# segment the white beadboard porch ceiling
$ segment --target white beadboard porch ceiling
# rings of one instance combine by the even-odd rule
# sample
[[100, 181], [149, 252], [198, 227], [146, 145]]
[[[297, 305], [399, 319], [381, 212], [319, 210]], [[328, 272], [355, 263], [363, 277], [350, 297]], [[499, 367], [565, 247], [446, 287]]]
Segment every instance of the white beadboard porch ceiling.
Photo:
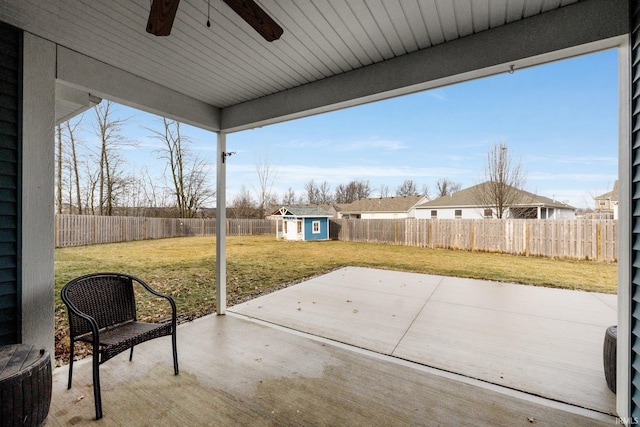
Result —
[[208, 0], [181, 0], [171, 34], [167, 37], [156, 37], [145, 31], [151, 0], [0, 0], [0, 19], [71, 50], [220, 109], [232, 110], [241, 104], [390, 60], [479, 33], [585, 1], [571, 0], [255, 0], [259, 5], [283, 27], [284, 35], [272, 44], [265, 41], [221, 0], [210, 0], [211, 28], [206, 27]]

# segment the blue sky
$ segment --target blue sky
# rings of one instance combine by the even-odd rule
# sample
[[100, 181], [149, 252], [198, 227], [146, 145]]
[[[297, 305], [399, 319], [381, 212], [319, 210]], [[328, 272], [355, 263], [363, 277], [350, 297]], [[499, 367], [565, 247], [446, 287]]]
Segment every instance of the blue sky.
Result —
[[[434, 193], [439, 177], [462, 183], [463, 189], [483, 181], [487, 152], [494, 143], [506, 143], [512, 155], [520, 160], [527, 175], [526, 190], [567, 202], [576, 207], [593, 206], [593, 196], [609, 191], [617, 177], [618, 157], [618, 93], [617, 50], [597, 53], [419, 93], [228, 135], [227, 149], [238, 153], [228, 160], [228, 186], [227, 201], [231, 201], [243, 184], [250, 191], [257, 187], [256, 158], [266, 156], [278, 175], [273, 190], [281, 196], [290, 186], [301, 196], [305, 183], [312, 179], [318, 182], [327, 181], [333, 189], [354, 179], [369, 180], [376, 196], [381, 185], [387, 185], [393, 192], [406, 179], [413, 179], [421, 190], [424, 184]], [[156, 173], [162, 168], [152, 152], [155, 141], [147, 139], [141, 127], [156, 120], [147, 114], [119, 107], [119, 114], [133, 116], [126, 131], [128, 138], [140, 140], [140, 147], [127, 158], [135, 170], [143, 164]], [[212, 161], [211, 182], [215, 185], [215, 134], [186, 126], [183, 131], [192, 138], [192, 149]]]

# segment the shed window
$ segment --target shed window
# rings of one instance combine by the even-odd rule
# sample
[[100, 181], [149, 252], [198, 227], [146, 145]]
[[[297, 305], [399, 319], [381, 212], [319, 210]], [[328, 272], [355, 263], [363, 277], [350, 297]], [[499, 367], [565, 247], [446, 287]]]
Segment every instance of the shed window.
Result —
[[431, 210], [431, 217], [432, 219], [436, 219], [437, 217], [437, 210]]
[[462, 218], [462, 210], [458, 209], [456, 209], [455, 212], [455, 218]]
[[302, 233], [302, 221], [297, 221], [297, 233]]
[[287, 231], [287, 227], [288, 221], [283, 221], [283, 231], [286, 235]]
[[484, 218], [492, 218], [493, 216], [493, 214], [492, 209], [484, 209]]
[[312, 224], [312, 233], [315, 234], [319, 234], [320, 232], [320, 221], [313, 221]]

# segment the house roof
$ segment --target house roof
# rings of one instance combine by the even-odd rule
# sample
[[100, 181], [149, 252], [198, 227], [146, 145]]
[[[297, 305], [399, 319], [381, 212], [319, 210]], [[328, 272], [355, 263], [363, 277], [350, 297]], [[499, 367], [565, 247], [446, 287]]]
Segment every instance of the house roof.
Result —
[[618, 201], [619, 199], [619, 193], [618, 180], [616, 180], [613, 187], [612, 191], [603, 194], [594, 198], [596, 200], [604, 200], [608, 199], [614, 201]]
[[308, 217], [331, 217], [334, 215], [329, 212], [316, 205], [291, 205], [289, 206], [284, 206], [272, 213], [272, 215], [279, 216], [285, 216]]
[[170, 36], [157, 37], [145, 32], [151, 1], [2, 0], [0, 20], [52, 43], [57, 55], [55, 75], [58, 84], [81, 91], [63, 99], [82, 108], [90, 94], [209, 129], [231, 132], [396, 96], [507, 71], [511, 65], [517, 69], [568, 56], [616, 46], [619, 42], [611, 39], [628, 33], [628, 3], [623, 0], [530, 0], [524, 1], [496, 0], [489, 2], [414, 0], [356, 1], [320, 1], [258, 0], [259, 5], [285, 30], [281, 38], [269, 44], [221, 0], [210, 0], [211, 27], [206, 27], [208, 3], [201, 0], [181, 0]]
[[[468, 188], [461, 190], [450, 195], [438, 198], [421, 204], [416, 207], [417, 209], [438, 208], [471, 207], [478, 207], [477, 194], [479, 187], [486, 185], [487, 181]], [[527, 191], [515, 189], [521, 194], [522, 203], [516, 205], [521, 207], [528, 206], [534, 206], [571, 209], [577, 209], [571, 206], [544, 196], [537, 195]]]
[[405, 196], [378, 198], [361, 199], [353, 202], [351, 204], [341, 205], [341, 212], [346, 213], [380, 212], [407, 212], [418, 203], [426, 197], [422, 195], [415, 196]]

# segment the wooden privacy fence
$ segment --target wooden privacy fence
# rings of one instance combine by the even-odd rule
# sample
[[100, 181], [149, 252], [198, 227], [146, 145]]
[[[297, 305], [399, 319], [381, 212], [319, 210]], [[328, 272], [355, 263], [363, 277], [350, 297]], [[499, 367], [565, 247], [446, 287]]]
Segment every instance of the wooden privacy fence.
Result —
[[[435, 248], [506, 253], [510, 254], [556, 258], [617, 262], [617, 221], [604, 219], [546, 220], [521, 220], [409, 219], [393, 220], [341, 219], [331, 220], [330, 239], [352, 242], [379, 243]], [[216, 236], [215, 219], [190, 219], [68, 215], [55, 215], [55, 247], [63, 247], [189, 236]], [[225, 232], [230, 236], [260, 235], [276, 235], [276, 221], [253, 219], [227, 219]]]
[[[178, 218], [155, 218], [104, 216], [69, 215], [55, 215], [55, 247], [66, 247], [164, 238], [194, 236], [216, 236], [216, 220], [199, 218], [188, 219]], [[271, 234], [275, 236], [275, 221], [250, 219], [228, 219], [226, 223], [226, 231], [228, 236], [235, 236], [265, 234]]]
[[500, 220], [480, 219], [476, 220], [454, 219], [421, 219], [381, 220], [342, 219], [331, 220], [330, 235], [332, 239], [353, 242], [382, 243], [411, 246], [506, 253], [516, 255], [539, 256], [555, 258], [617, 262], [617, 221], [601, 219], [597, 220]]

